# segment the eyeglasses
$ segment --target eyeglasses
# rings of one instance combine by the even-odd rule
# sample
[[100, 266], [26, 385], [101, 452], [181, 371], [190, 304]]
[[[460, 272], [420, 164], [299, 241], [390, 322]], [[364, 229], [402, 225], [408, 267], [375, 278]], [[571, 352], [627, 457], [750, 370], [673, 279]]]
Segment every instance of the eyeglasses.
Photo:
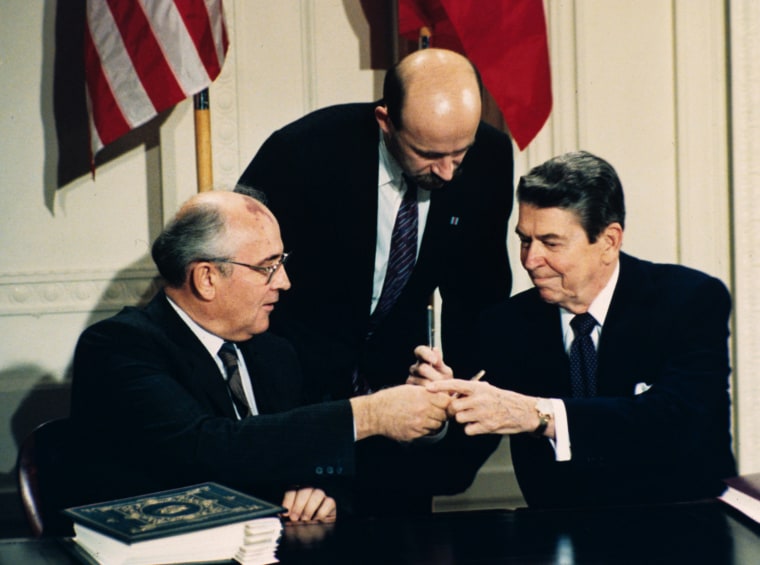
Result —
[[280, 267], [285, 265], [290, 253], [283, 253], [275, 264], [268, 266], [258, 266], [232, 260], [219, 258], [205, 259], [198, 260], [203, 261], [232, 264], [246, 267], [254, 271], [258, 272], [267, 276], [266, 284], [270, 284], [275, 274]]

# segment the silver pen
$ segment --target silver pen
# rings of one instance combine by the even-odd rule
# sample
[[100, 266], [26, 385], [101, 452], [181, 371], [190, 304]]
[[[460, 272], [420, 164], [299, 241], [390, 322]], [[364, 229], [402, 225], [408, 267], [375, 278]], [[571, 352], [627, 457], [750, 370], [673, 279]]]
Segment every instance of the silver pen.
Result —
[[435, 344], [434, 343], [434, 315], [433, 306], [429, 304], [427, 307], [427, 345], [432, 348]]

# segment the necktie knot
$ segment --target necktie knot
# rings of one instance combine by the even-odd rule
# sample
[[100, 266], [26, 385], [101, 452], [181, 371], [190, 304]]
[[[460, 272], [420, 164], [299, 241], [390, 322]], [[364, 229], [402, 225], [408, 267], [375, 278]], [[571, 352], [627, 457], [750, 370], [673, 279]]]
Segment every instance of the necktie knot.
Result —
[[233, 370], [237, 369], [237, 355], [234, 344], [230, 342], [224, 342], [219, 351], [218, 354], [221, 359], [228, 374], [229, 377], [231, 368]]
[[247, 400], [242, 383], [242, 379], [238, 362], [237, 350], [232, 342], [224, 342], [220, 348], [218, 354], [224, 366], [227, 377], [227, 384], [231, 398], [236, 407], [239, 416], [244, 417], [250, 414], [250, 407]]
[[417, 185], [415, 181], [410, 177], [405, 174], [403, 176], [407, 189], [403, 197], [404, 201], [408, 202], [412, 200], [416, 200], [417, 196]]
[[593, 316], [587, 312], [576, 316], [569, 322], [572, 328], [576, 337], [584, 336], [588, 336], [597, 324], [597, 322]]

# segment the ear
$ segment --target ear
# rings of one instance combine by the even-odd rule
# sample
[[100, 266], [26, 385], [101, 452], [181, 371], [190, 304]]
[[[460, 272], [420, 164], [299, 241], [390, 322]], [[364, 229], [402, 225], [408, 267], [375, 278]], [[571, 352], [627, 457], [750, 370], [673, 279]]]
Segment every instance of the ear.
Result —
[[603, 247], [603, 258], [605, 262], [610, 263], [617, 259], [619, 255], [623, 240], [623, 229], [619, 222], [613, 222], [605, 228], [599, 238]]
[[377, 122], [383, 133], [387, 135], [391, 133], [392, 125], [388, 113], [387, 106], [376, 106], [374, 112], [375, 117]]
[[188, 276], [190, 288], [195, 295], [200, 299], [207, 302], [213, 300], [215, 296], [217, 288], [217, 282], [221, 274], [215, 264], [210, 262], [199, 262], [193, 265]]

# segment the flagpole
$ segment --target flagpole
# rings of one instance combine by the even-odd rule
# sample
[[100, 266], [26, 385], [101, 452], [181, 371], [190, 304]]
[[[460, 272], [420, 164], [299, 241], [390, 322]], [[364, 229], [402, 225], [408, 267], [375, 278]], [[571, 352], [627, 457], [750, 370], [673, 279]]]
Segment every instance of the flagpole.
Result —
[[195, 145], [196, 151], [197, 189], [198, 193], [212, 190], [213, 184], [212, 159], [211, 145], [209, 95], [208, 88], [206, 88], [194, 96]]

